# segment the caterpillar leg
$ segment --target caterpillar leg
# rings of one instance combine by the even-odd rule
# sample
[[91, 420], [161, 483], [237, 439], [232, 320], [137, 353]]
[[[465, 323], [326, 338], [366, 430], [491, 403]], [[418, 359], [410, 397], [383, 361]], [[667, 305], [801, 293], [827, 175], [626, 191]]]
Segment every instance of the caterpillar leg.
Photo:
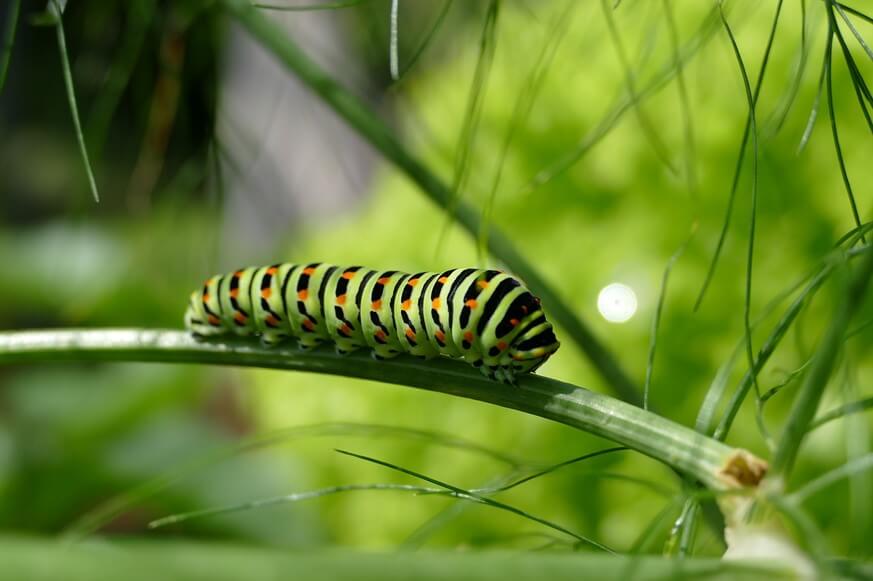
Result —
[[354, 345], [345, 345], [335, 344], [335, 351], [337, 354], [342, 356], [347, 355], [359, 349], [361, 347]]
[[400, 354], [400, 351], [387, 347], [379, 346], [381, 347], [375, 348], [371, 351], [371, 355], [373, 359], [381, 361], [393, 358]]
[[338, 338], [334, 340], [335, 350], [338, 355], [346, 355], [355, 351], [365, 346], [353, 339]]
[[500, 366], [495, 372], [495, 378], [502, 383], [515, 386], [517, 385], [516, 377], [510, 367], [504, 366]]
[[319, 346], [323, 342], [320, 338], [314, 337], [302, 337], [298, 339], [298, 346], [300, 350], [307, 351], [311, 350]]
[[[474, 367], [478, 367], [481, 373], [487, 378], [492, 380], [496, 380], [496, 367], [488, 365], [486, 365], [481, 360], [473, 363]], [[478, 363], [480, 365], [475, 365]]]
[[283, 333], [269, 333], [265, 332], [261, 334], [260, 339], [262, 345], [267, 348], [276, 346], [288, 339], [290, 335]]
[[517, 383], [515, 375], [513, 371], [510, 367], [498, 365], [487, 365], [481, 360], [472, 361], [473, 366], [478, 368], [483, 375], [489, 379], [502, 383], [515, 386]]

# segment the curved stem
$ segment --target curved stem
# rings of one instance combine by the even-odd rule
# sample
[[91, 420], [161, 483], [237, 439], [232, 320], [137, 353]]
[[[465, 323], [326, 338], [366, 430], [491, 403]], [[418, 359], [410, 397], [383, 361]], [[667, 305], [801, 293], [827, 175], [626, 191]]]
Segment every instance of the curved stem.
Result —
[[518, 386], [507, 386], [488, 379], [466, 363], [442, 358], [424, 361], [406, 355], [387, 361], [376, 361], [362, 351], [341, 357], [328, 347], [307, 351], [291, 347], [267, 348], [246, 339], [230, 339], [219, 342], [199, 342], [184, 331], [135, 329], [72, 329], [0, 333], [0, 364], [58, 361], [136, 361], [215, 364], [295, 370], [354, 377], [425, 389], [486, 402], [518, 410], [566, 424], [626, 446], [662, 462], [693, 477], [713, 490], [727, 490], [756, 485], [766, 470], [766, 463], [744, 451], [735, 449], [686, 427], [617, 399], [560, 381], [534, 375], [522, 377]]

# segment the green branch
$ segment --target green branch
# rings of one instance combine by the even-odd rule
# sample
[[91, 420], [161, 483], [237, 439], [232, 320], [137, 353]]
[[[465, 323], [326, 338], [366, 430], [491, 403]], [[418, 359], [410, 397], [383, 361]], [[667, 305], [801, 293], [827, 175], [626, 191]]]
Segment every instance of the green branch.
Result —
[[[256, 9], [246, 0], [224, 0], [223, 4], [240, 24], [290, 71], [306, 85], [388, 160], [393, 163], [420, 187], [421, 191], [439, 207], [455, 207], [454, 218], [474, 238], [482, 230], [479, 214], [473, 207], [458, 201], [452, 202], [451, 189], [405, 148], [385, 123], [364, 102], [340, 85], [305, 54], [284, 31]], [[637, 404], [641, 403], [640, 391], [620, 367], [617, 361], [590, 329], [550, 287], [531, 264], [518, 252], [510, 240], [493, 226], [489, 226], [488, 248], [491, 253], [522, 279], [545, 303], [550, 314], [580, 348], [606, 382], [618, 396], [626, 401]]]
[[220, 342], [199, 342], [183, 331], [131, 329], [53, 330], [0, 333], [0, 364], [39, 363], [50, 361], [137, 361], [216, 364], [293, 370], [347, 376], [425, 389], [486, 402], [518, 410], [566, 424], [626, 446], [662, 462], [698, 480], [713, 490], [722, 491], [757, 485], [766, 470], [766, 463], [744, 451], [732, 448], [695, 431], [620, 400], [566, 383], [535, 375], [522, 377], [517, 387], [500, 384], [485, 378], [476, 370], [463, 362], [440, 358], [424, 361], [405, 355], [390, 361], [376, 361], [363, 351], [340, 357], [327, 347], [306, 352], [293, 347], [266, 348], [251, 340], [231, 339]]

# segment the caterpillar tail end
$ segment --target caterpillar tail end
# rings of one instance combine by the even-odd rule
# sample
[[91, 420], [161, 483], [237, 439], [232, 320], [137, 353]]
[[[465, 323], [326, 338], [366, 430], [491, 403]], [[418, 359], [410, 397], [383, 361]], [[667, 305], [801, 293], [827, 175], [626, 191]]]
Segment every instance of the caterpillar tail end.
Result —
[[197, 339], [202, 339], [222, 333], [222, 328], [210, 325], [206, 314], [202, 311], [202, 307], [198, 309], [197, 296], [196, 291], [192, 296], [184, 315], [184, 328], [188, 331]]

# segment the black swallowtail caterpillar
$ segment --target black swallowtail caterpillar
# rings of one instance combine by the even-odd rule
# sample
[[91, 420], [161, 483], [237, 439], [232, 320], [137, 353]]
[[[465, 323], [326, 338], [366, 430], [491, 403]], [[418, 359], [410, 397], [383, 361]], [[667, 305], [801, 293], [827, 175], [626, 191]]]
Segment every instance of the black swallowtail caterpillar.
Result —
[[406, 353], [425, 358], [442, 355], [467, 361], [488, 377], [512, 384], [516, 375], [536, 370], [560, 346], [537, 298], [515, 278], [500, 271], [469, 268], [414, 274], [318, 264], [281, 264], [247, 268], [208, 279], [201, 289], [191, 294], [184, 325], [197, 337], [231, 334], [259, 337], [268, 346], [295, 336], [304, 349], [330, 340], [340, 354], [370, 346], [374, 358], [383, 359]]

